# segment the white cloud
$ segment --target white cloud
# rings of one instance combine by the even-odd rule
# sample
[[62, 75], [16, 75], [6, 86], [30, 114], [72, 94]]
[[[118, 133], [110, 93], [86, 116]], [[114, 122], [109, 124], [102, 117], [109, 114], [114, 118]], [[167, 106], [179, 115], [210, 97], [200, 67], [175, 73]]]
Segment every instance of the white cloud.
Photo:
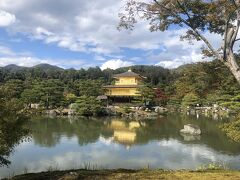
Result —
[[59, 59], [43, 58], [39, 58], [28, 52], [18, 52], [20, 53], [13, 52], [13, 50], [8, 47], [2, 46], [0, 44], [0, 67], [3, 67], [10, 64], [14, 64], [20, 66], [30, 67], [34, 66], [38, 64], [45, 63], [53, 65], [64, 68], [73, 68], [78, 69], [83, 68], [87, 68], [94, 65], [83, 59]]
[[[33, 0], [35, 1], [23, 0], [19, 1], [13, 0], [0, 0], [0, 8], [6, 12], [13, 12], [19, 21], [9, 28], [13, 32], [18, 32], [26, 34], [33, 39], [39, 39], [48, 44], [52, 43], [62, 48], [77, 52], [93, 53], [97, 56], [110, 57], [117, 59], [123, 59], [127, 57], [111, 57], [113, 56], [122, 56], [125, 52], [123, 48], [147, 51], [144, 57], [136, 55], [132, 61], [146, 59], [145, 62], [140, 61], [137, 63], [148, 64], [157, 64], [172, 68], [180, 64], [198, 61], [200, 56], [200, 49], [204, 43], [197, 41], [194, 45], [190, 45], [186, 42], [179, 41], [179, 36], [186, 32], [186, 29], [176, 30], [172, 29], [165, 32], [149, 32], [147, 22], [139, 22], [136, 26], [136, 30], [132, 31], [118, 31], [116, 28], [119, 21], [118, 12], [122, 10], [124, 1], [108, 0], [89, 1], [81, 0], [71, 0], [71, 2], [60, 0]], [[205, 33], [208, 39], [210, 39], [214, 46], [218, 48], [220, 45], [221, 37], [215, 34]], [[150, 54], [146, 56], [152, 50], [159, 51], [159, 54]], [[15, 16], [10, 14], [10, 17], [15, 20]], [[163, 46], [166, 51], [161, 51]], [[195, 57], [191, 54], [195, 52]], [[110, 64], [111, 68], [115, 66]]]
[[[204, 45], [202, 41], [193, 41], [193, 45], [186, 41], [181, 41], [179, 37], [181, 35], [185, 33], [187, 29], [180, 29], [182, 30], [170, 31], [166, 32], [167, 38], [163, 40], [163, 44], [162, 44], [164, 48], [157, 54], [149, 54], [149, 61], [158, 62], [154, 65], [162, 66], [166, 68], [175, 68], [182, 65], [204, 61], [208, 61], [211, 59], [207, 58], [204, 58], [202, 54], [201, 49]], [[220, 45], [217, 43], [221, 41], [221, 36], [216, 34], [212, 34], [207, 32], [204, 35], [209, 39], [213, 46], [214, 47], [216, 48]]]
[[156, 66], [161, 66], [165, 68], [175, 68], [179, 66], [184, 64], [184, 62], [183, 61], [175, 60], [170, 60], [166, 61], [162, 61], [156, 64]]
[[[69, 3], [63, 1], [53, 0], [51, 2], [46, 0], [35, 0], [34, 3], [27, 0], [23, 0], [17, 6], [15, 3], [14, 7], [7, 5], [12, 0], [1, 0], [8, 3], [4, 3], [0, 4], [0, 8], [3, 8], [16, 14], [20, 21], [12, 30], [18, 32], [28, 33], [32, 38], [41, 39], [48, 43], [56, 43], [59, 47], [67, 48], [73, 51], [88, 52], [93, 52], [99, 54], [111, 55], [111, 54], [116, 53], [121, 54], [121, 47], [146, 50], [158, 49], [169, 37], [174, 38], [176, 35], [172, 31], [169, 33], [156, 32], [152, 33], [148, 30], [149, 25], [145, 22], [139, 22], [136, 26], [136, 30], [132, 32], [126, 31], [118, 31], [117, 27], [119, 20], [118, 13], [123, 6], [124, 1], [106, 0], [92, 1], [74, 0]], [[58, 7], [56, 10], [56, 3]]]
[[188, 55], [181, 56], [177, 58], [170, 60], [163, 60], [159, 62], [156, 64], [154, 65], [159, 66], [161, 66], [165, 68], [176, 68], [182, 65], [187, 64], [199, 62], [203, 61], [207, 61], [209, 59], [203, 59], [203, 57], [201, 53], [197, 53], [194, 51]]
[[115, 59], [107, 61], [105, 63], [104, 62], [100, 68], [103, 70], [108, 68], [116, 70], [115, 69], [122, 67], [130, 66], [134, 64], [133, 63], [129, 61], [123, 61], [119, 59], [113, 60]]
[[12, 50], [7, 47], [3, 46], [0, 46], [0, 56], [5, 56], [6, 55], [11, 56], [15, 54]]
[[45, 63], [58, 66], [64, 68], [70, 68], [75, 67], [73, 68], [79, 69], [83, 67], [89, 67], [89, 64], [86, 64], [84, 60], [72, 59], [63, 59], [59, 60], [51, 59], [43, 59], [35, 57], [29, 56], [8, 56], [6, 57], [0, 57], [0, 67], [3, 67], [10, 64], [15, 64], [19, 66], [31, 67], [36, 65], [38, 64]]
[[16, 19], [15, 15], [5, 11], [0, 10], [0, 27], [5, 27], [13, 24], [16, 20]]
[[44, 28], [40, 27], [37, 27], [36, 30], [36, 37], [38, 37], [42, 39], [45, 37], [48, 37], [53, 35], [53, 33], [49, 31]]
[[0, 60], [0, 67], [5, 66], [9, 64], [16, 64], [16, 65], [29, 67], [42, 63], [48, 63], [48, 61], [46, 60], [42, 60], [37, 58], [29, 57], [1, 57]]

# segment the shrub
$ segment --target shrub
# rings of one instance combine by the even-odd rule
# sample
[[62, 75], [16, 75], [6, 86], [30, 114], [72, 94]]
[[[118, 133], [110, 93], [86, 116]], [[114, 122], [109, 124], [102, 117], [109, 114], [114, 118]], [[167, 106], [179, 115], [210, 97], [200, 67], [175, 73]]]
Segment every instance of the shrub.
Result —
[[87, 96], [83, 95], [85, 96], [80, 96], [74, 104], [73, 107], [79, 115], [87, 116], [98, 115], [104, 114], [104, 107], [102, 105], [101, 101], [96, 99], [96, 97], [92, 96]]
[[198, 95], [193, 93], [189, 93], [187, 94], [186, 94], [182, 100], [182, 106], [184, 107], [191, 106], [195, 106], [200, 103], [200, 99]]
[[123, 109], [124, 113], [128, 113], [132, 112], [131, 108], [128, 106], [124, 106]]
[[228, 123], [225, 123], [219, 127], [222, 129], [222, 131], [226, 133], [226, 135], [234, 141], [236, 142], [240, 142], [240, 114], [239, 114], [236, 119], [236, 120], [233, 121]]

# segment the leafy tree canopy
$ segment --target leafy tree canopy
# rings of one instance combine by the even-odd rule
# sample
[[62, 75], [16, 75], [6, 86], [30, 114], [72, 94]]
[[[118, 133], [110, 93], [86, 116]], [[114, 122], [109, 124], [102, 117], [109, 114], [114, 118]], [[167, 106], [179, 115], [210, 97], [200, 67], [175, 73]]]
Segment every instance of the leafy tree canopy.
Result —
[[[119, 14], [120, 20], [119, 29], [125, 28], [132, 30], [139, 19], [142, 19], [148, 21], [150, 25], [150, 31], [163, 31], [168, 30], [170, 26], [177, 25], [183, 28], [187, 28], [186, 34], [181, 36], [182, 39], [186, 39], [190, 41], [195, 40], [204, 42], [203, 53], [207, 56], [211, 56], [221, 61], [231, 72], [240, 84], [240, 68], [236, 56], [234, 46], [238, 40], [237, 37], [240, 24], [240, 2], [236, 0], [186, 0], [154, 0], [150, 1], [134, 0], [128, 0], [124, 9], [124, 11]], [[220, 34], [223, 38], [222, 44], [216, 49], [210, 42], [205, 35], [206, 30], [207, 32]]]

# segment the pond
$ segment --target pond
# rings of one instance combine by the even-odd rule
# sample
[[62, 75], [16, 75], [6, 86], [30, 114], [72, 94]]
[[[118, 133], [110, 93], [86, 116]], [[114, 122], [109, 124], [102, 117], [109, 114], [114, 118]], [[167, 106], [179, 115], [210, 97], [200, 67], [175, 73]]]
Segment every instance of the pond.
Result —
[[[7, 177], [18, 174], [29, 172], [37, 172], [51, 170], [58, 170], [78, 168], [91, 168], [89, 169], [107, 168], [111, 169], [116, 168], [144, 168], [148, 167], [153, 168], [176, 169], [195, 169], [202, 165], [214, 162], [223, 164], [232, 169], [240, 169], [240, 143], [235, 143], [231, 141], [222, 133], [218, 127], [224, 120], [216, 120], [201, 116], [197, 118], [196, 116], [173, 113], [153, 119], [139, 120], [124, 119], [115, 117], [109, 118], [87, 118], [77, 117], [73, 118], [45, 117], [34, 117], [26, 125], [30, 130], [30, 135], [19, 142], [8, 156], [9, 165], [0, 167], [0, 177]], [[198, 136], [182, 136], [179, 131], [183, 126], [189, 123], [199, 125], [202, 131], [202, 135]]]

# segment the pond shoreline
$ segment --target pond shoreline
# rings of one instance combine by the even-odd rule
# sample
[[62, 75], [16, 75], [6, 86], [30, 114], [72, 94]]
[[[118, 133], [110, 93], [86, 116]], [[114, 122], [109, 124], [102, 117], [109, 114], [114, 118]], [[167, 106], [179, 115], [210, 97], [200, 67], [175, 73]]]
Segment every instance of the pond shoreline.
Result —
[[42, 109], [26, 109], [22, 111], [29, 115], [45, 115], [62, 117], [71, 116], [76, 116], [97, 117], [116, 116], [121, 117], [119, 116], [126, 117], [141, 117], [150, 118], [165, 114], [170, 112], [177, 112], [189, 114], [198, 116], [201, 115], [207, 116], [211, 116], [215, 119], [220, 117], [224, 117], [235, 116], [237, 113], [230, 109], [219, 107], [191, 107], [186, 108], [176, 107], [155, 106], [151, 108], [144, 107], [140, 106], [109, 106], [104, 108], [104, 113], [96, 115], [83, 115], [76, 113], [73, 109], [69, 108], [64, 108]]
[[226, 170], [201, 170], [197, 171], [187, 170], [175, 170], [177, 171], [169, 170], [161, 170], [163, 169], [156, 170], [142, 169], [138, 170], [124, 169], [102, 170], [93, 170], [77, 169], [79, 170], [74, 170], [52, 171], [46, 172], [32, 173], [14, 176], [10, 179], [17, 180], [26, 180], [45, 179], [43, 180], [52, 179], [66, 179], [70, 180], [79, 179], [200, 179], [217, 179], [221, 180], [230, 179], [240, 179], [240, 171]]

